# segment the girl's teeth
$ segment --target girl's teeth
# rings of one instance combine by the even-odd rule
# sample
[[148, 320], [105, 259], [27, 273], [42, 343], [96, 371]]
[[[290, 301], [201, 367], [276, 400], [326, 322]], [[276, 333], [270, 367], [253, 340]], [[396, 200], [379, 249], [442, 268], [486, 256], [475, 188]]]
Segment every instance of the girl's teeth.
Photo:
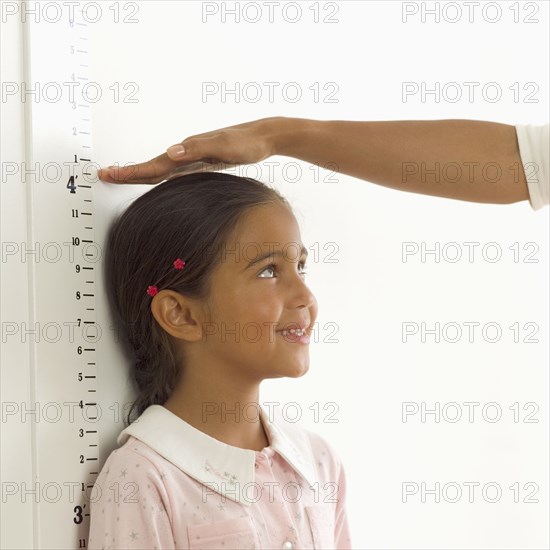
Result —
[[289, 330], [285, 330], [283, 331], [283, 335], [293, 334], [297, 334], [298, 336], [302, 336], [304, 333], [305, 332], [301, 329], [291, 329]]

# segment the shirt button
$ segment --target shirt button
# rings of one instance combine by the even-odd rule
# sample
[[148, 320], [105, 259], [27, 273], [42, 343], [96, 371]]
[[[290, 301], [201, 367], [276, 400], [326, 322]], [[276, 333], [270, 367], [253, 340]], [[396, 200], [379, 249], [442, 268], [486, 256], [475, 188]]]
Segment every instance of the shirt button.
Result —
[[282, 548], [285, 550], [292, 550], [294, 547], [292, 543], [293, 542], [287, 541], [282, 545]]

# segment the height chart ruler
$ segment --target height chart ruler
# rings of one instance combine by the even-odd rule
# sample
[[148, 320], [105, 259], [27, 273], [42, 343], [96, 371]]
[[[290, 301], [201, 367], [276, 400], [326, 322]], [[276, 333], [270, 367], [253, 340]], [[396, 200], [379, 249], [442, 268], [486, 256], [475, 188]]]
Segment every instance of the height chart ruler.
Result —
[[97, 345], [101, 336], [95, 313], [95, 289], [101, 251], [94, 241], [93, 183], [98, 180], [92, 160], [91, 106], [97, 98], [98, 85], [90, 81], [90, 55], [89, 26], [76, 3], [52, 3], [60, 8], [61, 17], [28, 15], [22, 19], [24, 43], [24, 81], [21, 85], [22, 99], [25, 103], [26, 141], [26, 193], [29, 224], [28, 247], [36, 249], [36, 260], [28, 261], [29, 281], [30, 326], [37, 330], [37, 338], [29, 338], [31, 381], [29, 409], [37, 411], [26, 415], [26, 422], [31, 422], [34, 494], [26, 496], [33, 504], [34, 548], [87, 548], [92, 490], [99, 468], [97, 385]]

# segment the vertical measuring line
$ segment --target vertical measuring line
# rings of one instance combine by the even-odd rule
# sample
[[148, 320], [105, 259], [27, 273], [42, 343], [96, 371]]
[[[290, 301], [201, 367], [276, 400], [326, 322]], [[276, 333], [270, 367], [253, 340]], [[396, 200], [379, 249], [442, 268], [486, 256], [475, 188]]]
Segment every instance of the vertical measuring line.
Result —
[[34, 339], [30, 338], [30, 401], [32, 461], [34, 548], [87, 548], [91, 491], [99, 470], [98, 426], [101, 414], [97, 399], [97, 343], [102, 335], [95, 314], [95, 285], [98, 262], [101, 256], [94, 240], [93, 193], [92, 183], [97, 180], [92, 160], [91, 103], [97, 100], [97, 85], [90, 82], [90, 47], [88, 22], [83, 19], [80, 6], [63, 10], [61, 19], [47, 19], [44, 11], [23, 18], [24, 87], [26, 139], [25, 146], [26, 171], [23, 181], [26, 187], [27, 231], [30, 249], [36, 251], [35, 260], [29, 262], [29, 318]]

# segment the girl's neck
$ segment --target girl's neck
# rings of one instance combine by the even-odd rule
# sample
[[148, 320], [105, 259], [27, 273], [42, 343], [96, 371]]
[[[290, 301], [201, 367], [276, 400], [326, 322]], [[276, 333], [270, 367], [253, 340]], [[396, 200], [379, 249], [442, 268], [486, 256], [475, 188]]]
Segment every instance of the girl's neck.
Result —
[[[258, 400], [250, 401], [240, 401], [230, 404], [226, 401], [221, 402], [202, 400], [194, 404], [187, 397], [179, 399], [175, 393], [162, 405], [168, 410], [198, 430], [222, 442], [232, 446], [259, 451], [270, 445], [267, 434], [258, 413], [259, 409]], [[257, 406], [250, 404], [255, 402]]]

